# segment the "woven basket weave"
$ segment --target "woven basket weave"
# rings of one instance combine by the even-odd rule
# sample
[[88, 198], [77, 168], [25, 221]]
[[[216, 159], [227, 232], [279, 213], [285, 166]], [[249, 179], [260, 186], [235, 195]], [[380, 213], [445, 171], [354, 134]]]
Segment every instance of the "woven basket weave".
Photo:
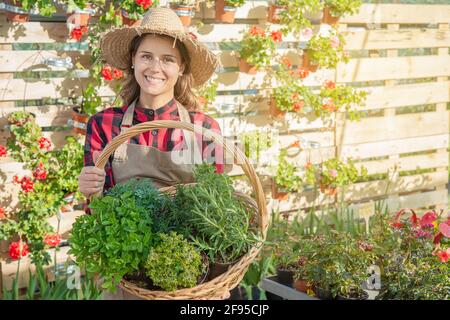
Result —
[[[261, 230], [262, 239], [265, 240], [267, 232], [268, 220], [265, 196], [259, 179], [252, 165], [242, 152], [231, 143], [227, 142], [222, 136], [208, 129], [185, 122], [169, 120], [159, 120], [146, 122], [133, 126], [125, 132], [121, 133], [108, 143], [97, 160], [96, 167], [103, 169], [109, 158], [118, 147], [132, 137], [137, 135], [154, 129], [171, 128], [187, 130], [200, 134], [218, 144], [223, 146], [224, 150], [232, 155], [244, 172], [252, 186], [255, 196], [255, 200], [239, 192], [235, 192], [235, 196], [241, 198], [257, 217], [257, 227]], [[137, 297], [148, 300], [199, 299], [217, 299], [238, 285], [242, 279], [251, 263], [256, 257], [261, 249], [262, 242], [252, 248], [249, 252], [239, 259], [238, 262], [228, 269], [228, 271], [213, 279], [191, 288], [182, 289], [174, 291], [154, 291], [138, 287], [129, 281], [122, 279], [119, 286], [124, 290]], [[159, 189], [163, 192], [173, 192], [173, 186]]]

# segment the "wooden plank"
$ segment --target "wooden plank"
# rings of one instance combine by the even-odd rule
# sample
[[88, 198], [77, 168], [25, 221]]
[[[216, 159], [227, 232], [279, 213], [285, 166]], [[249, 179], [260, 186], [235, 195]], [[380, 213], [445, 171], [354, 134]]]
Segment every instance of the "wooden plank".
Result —
[[403, 139], [421, 136], [437, 135], [449, 132], [449, 123], [441, 119], [448, 119], [448, 111], [443, 112], [431, 112], [399, 115], [391, 117], [383, 117], [365, 118], [358, 122], [347, 122], [344, 128], [342, 143], [343, 145], [350, 144], [356, 144], [380, 141]]
[[0, 72], [11, 72], [34, 71], [44, 71], [48, 70], [57, 71], [66, 71], [66, 68], [52, 66], [42, 63], [49, 58], [71, 58], [74, 66], [78, 62], [88, 69], [90, 65], [90, 56], [76, 51], [68, 51], [60, 52], [53, 50], [41, 50], [37, 51], [33, 50], [16, 50], [14, 51], [0, 51]]
[[69, 33], [65, 22], [28, 22], [20, 24], [16, 28], [12, 28], [10, 23], [9, 23], [4, 20], [0, 20], [0, 43], [8, 44], [9, 43], [54, 43], [67, 42], [69, 37]]
[[388, 190], [387, 194], [392, 194], [406, 192], [411, 192], [434, 187], [443, 183], [448, 180], [448, 174], [445, 172], [436, 172], [430, 173], [400, 177], [396, 182], [388, 184], [387, 180], [360, 183], [351, 185], [347, 187], [344, 199], [346, 201], [356, 201], [364, 199], [382, 196], [386, 194], [386, 190]]
[[433, 56], [390, 57], [386, 58], [368, 58], [354, 59], [350, 60], [348, 64], [340, 63], [337, 66], [337, 82], [371, 81], [393, 79], [401, 79], [420, 78], [446, 76], [450, 75], [450, 56]]
[[411, 138], [377, 142], [360, 144], [346, 145], [342, 146], [342, 151], [341, 156], [344, 158], [364, 159], [365, 158], [385, 156], [387, 155], [432, 150], [448, 147], [449, 139], [448, 133], [438, 135], [426, 136]]
[[416, 5], [410, 4], [363, 4], [358, 13], [350, 16], [346, 16], [342, 17], [341, 22], [349, 24], [355, 23], [372, 24], [390, 23], [407, 24], [420, 24], [443, 23], [448, 23], [448, 18], [450, 15], [450, 7], [447, 5], [432, 5], [420, 4]]
[[445, 47], [450, 46], [450, 32], [446, 30], [426, 29], [402, 29], [394, 31], [392, 30], [367, 30], [360, 28], [348, 28], [345, 36], [346, 44], [345, 46], [346, 50], [369, 50], [392, 49], [428, 48]]

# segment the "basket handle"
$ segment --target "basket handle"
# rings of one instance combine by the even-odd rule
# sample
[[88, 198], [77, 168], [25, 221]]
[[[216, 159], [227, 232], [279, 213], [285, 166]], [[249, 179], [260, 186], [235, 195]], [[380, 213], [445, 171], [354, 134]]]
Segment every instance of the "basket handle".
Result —
[[[170, 120], [155, 120], [141, 123], [131, 127], [126, 131], [121, 133], [110, 141], [99, 156], [95, 164], [96, 167], [103, 170], [109, 158], [120, 145], [137, 135], [155, 129], [159, 129], [170, 128], [186, 130], [200, 134], [212, 140], [223, 147], [225, 151], [233, 155], [233, 159], [237, 159], [237, 163], [242, 169], [249, 180], [254, 191], [259, 214], [258, 219], [258, 224], [263, 232], [264, 238], [266, 233], [268, 225], [268, 217], [265, 197], [261, 183], [252, 165], [242, 151], [224, 138], [219, 134], [209, 129], [186, 122]], [[93, 197], [98, 196], [98, 194], [91, 196]]]

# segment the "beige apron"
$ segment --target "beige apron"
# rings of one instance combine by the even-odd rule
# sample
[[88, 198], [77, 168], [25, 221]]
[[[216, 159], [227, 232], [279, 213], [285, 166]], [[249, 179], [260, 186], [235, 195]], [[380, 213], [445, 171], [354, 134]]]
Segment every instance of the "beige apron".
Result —
[[[153, 147], [145, 145], [126, 143], [119, 146], [116, 150], [113, 156], [112, 166], [115, 183], [123, 183], [133, 178], [150, 178], [154, 183], [157, 188], [173, 185], [179, 183], [185, 183], [194, 182], [194, 178], [192, 170], [194, 164], [202, 162], [202, 156], [193, 132], [183, 129], [184, 139], [188, 147], [181, 151], [182, 143], [178, 144], [176, 150], [169, 152], [163, 152]], [[103, 299], [110, 300], [126, 300], [139, 299], [117, 287], [117, 293], [113, 294], [103, 291]], [[132, 124], [136, 100], [128, 108], [124, 115], [121, 127], [121, 132], [125, 132]], [[177, 102], [178, 111], [181, 121], [187, 122], [191, 123], [189, 115], [187, 111], [181, 104]], [[153, 130], [151, 134], [157, 131]]]

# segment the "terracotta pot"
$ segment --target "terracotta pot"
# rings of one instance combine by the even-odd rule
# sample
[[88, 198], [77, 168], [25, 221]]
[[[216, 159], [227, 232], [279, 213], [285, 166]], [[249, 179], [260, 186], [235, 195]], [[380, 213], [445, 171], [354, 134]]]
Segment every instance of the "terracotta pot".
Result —
[[330, 7], [325, 6], [323, 10], [323, 14], [321, 22], [324, 23], [332, 25], [334, 25], [338, 24], [340, 17], [336, 17], [331, 14], [331, 10]]
[[86, 135], [86, 126], [90, 116], [86, 114], [79, 113], [80, 107], [75, 107], [73, 108], [72, 109], [72, 114], [71, 114], [73, 122], [72, 127], [73, 125], [73, 132], [79, 134]]
[[[31, 16], [27, 13], [20, 13], [4, 10], [7, 21], [14, 22], [18, 22], [23, 23], [29, 21], [29, 16]], [[5, 4], [10, 6], [13, 7], [13, 10], [17, 10], [24, 11], [21, 7], [18, 0], [15, 4], [13, 0], [5, 0]]]
[[309, 58], [309, 56], [307, 52], [304, 52], [303, 56], [302, 65], [304, 68], [311, 72], [316, 72], [319, 66], [318, 64], [312, 64]]
[[239, 71], [242, 72], [249, 74], [254, 75], [256, 74], [258, 70], [256, 66], [251, 65], [244, 60], [240, 58], [239, 61]]
[[65, 204], [61, 206], [60, 210], [64, 213], [65, 212], [70, 212], [74, 211], [73, 205], [75, 201], [75, 193], [72, 192], [65, 195], [63, 199]]
[[229, 23], [234, 23], [235, 17], [236, 8], [235, 7], [227, 6], [225, 0], [216, 0], [215, 5], [215, 20], [220, 22]]
[[179, 17], [185, 27], [189, 27], [191, 23], [192, 17], [194, 12], [194, 8], [193, 7], [181, 6], [174, 5], [172, 8]]
[[307, 293], [308, 289], [312, 288], [311, 287], [307, 280], [295, 280], [293, 284], [293, 287], [298, 291], [302, 292]]
[[141, 20], [138, 20], [130, 19], [128, 14], [125, 10], [121, 10], [121, 15], [123, 24], [125, 25], [132, 26], [136, 26], [140, 24]]
[[284, 285], [291, 287], [293, 286], [294, 281], [293, 276], [294, 278], [294, 271], [288, 269], [280, 268], [282, 267], [277, 267], [277, 274], [278, 282]]
[[282, 201], [287, 200], [288, 196], [289, 196], [289, 192], [281, 191], [281, 188], [277, 185], [275, 181], [273, 179], [272, 184], [272, 198], [277, 200]]
[[284, 119], [286, 114], [286, 111], [283, 111], [278, 108], [275, 100], [272, 96], [270, 99], [269, 110], [269, 114], [274, 118]]
[[279, 14], [284, 11], [286, 10], [286, 6], [283, 6], [274, 4], [270, 4], [269, 6], [268, 13], [268, 21], [271, 23], [279, 23], [280, 19]]

